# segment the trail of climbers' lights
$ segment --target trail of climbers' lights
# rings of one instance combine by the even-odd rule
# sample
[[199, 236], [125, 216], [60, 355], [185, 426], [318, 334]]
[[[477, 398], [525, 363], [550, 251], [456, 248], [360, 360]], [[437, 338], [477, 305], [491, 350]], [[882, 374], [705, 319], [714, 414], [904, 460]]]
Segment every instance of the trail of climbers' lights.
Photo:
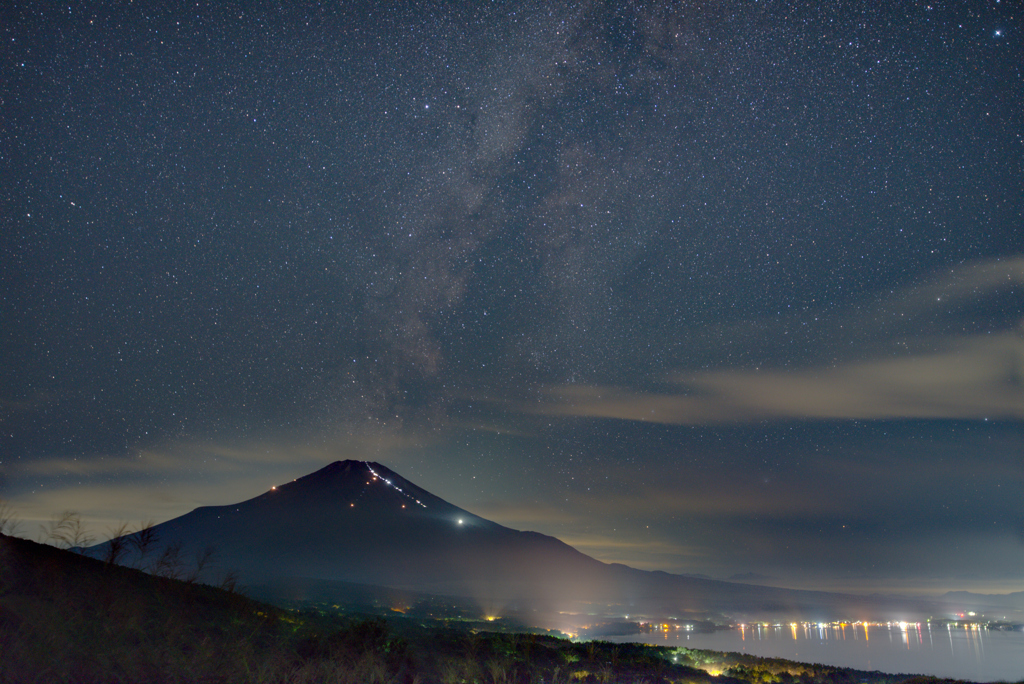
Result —
[[364, 464], [374, 477], [382, 481], [400, 493], [407, 498], [424, 508], [428, 507], [419, 500], [407, 493], [399, 487], [395, 485], [389, 480], [380, 475], [373, 470], [369, 463], [364, 462]]

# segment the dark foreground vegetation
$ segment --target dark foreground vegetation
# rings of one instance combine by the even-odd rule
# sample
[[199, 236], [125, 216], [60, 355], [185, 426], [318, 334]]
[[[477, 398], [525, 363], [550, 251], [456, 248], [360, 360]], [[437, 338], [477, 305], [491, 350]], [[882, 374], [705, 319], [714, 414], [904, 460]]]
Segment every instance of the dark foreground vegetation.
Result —
[[489, 633], [438, 622], [284, 610], [247, 599], [240, 594], [194, 583], [156, 576], [19, 538], [0, 535], [0, 682], [132, 682], [431, 683], [468, 682], [525, 683], [586, 682], [760, 684], [943, 682], [933, 678], [882, 674], [739, 655], [632, 644], [576, 643], [546, 635]]

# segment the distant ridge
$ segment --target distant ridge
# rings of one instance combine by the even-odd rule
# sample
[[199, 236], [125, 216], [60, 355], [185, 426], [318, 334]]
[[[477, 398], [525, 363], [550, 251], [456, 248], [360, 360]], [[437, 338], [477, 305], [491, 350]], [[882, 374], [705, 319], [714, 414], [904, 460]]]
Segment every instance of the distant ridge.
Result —
[[1005, 608], [1009, 607], [1024, 611], [1024, 591], [1013, 592], [1008, 594], [982, 594], [964, 591], [952, 591], [943, 595], [944, 600], [954, 604], [958, 603], [975, 609], [983, 607]]
[[728, 581], [751, 583], [770, 583], [778, 581], [778, 578], [753, 572], [748, 572], [746, 573], [734, 574], [728, 578]]

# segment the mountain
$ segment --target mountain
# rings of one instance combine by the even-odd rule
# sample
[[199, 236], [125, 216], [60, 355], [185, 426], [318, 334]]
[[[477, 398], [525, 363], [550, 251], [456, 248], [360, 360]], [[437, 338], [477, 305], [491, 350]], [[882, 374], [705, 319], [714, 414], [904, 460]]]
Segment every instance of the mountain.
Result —
[[[746, 617], [781, 616], [793, 619], [880, 618], [935, 614], [942, 607], [920, 602], [883, 606], [871, 598], [774, 588], [638, 570], [619, 564], [605, 564], [550, 536], [503, 527], [442, 500], [378, 463], [349, 460], [335, 463], [241, 503], [227, 506], [202, 507], [153, 528], [161, 550], [149, 557], [151, 565], [159, 554], [179, 549], [178, 560], [202, 557], [204, 549], [212, 548], [217, 566], [237, 572], [242, 584], [302, 586], [302, 582], [367, 584], [428, 593], [472, 598], [482, 606], [508, 609], [688, 617], [717, 612]], [[107, 544], [90, 548], [90, 554], [103, 555]]]
[[[578, 583], [601, 573], [605, 566], [552, 537], [509, 529], [450, 504], [410, 482], [380, 464], [349, 460], [335, 463], [302, 478], [275, 487], [248, 501], [228, 506], [202, 507], [153, 528], [162, 549], [180, 545], [185, 565], [209, 547], [218, 566], [235, 570], [244, 584], [259, 584], [287, 578], [305, 578], [381, 585], [433, 593], [510, 600], [553, 601], [571, 589], [576, 596], [589, 595]], [[91, 549], [94, 556], [103, 554], [105, 544]]]
[[1013, 592], [1006, 594], [981, 594], [964, 591], [951, 591], [943, 595], [942, 600], [957, 608], [956, 612], [962, 612], [973, 611], [980, 614], [997, 614], [1001, 612], [1019, 612], [1024, 611], [1024, 591]]

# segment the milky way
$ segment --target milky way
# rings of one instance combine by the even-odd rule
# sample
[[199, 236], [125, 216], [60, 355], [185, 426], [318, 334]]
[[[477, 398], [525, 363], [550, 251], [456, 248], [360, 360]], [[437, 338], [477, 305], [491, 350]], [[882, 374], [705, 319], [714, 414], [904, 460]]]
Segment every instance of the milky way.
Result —
[[956, 4], [682, 3], [293, 3], [172, 7], [146, 2], [68, 7], [30, 1], [2, 9], [2, 270], [0, 491], [29, 523], [75, 507], [100, 529], [118, 519], [166, 519], [198, 505], [231, 503], [342, 458], [378, 461], [450, 502], [506, 525], [551, 533], [604, 560], [721, 577], [752, 572], [792, 585], [1007, 590], [1018, 580], [1024, 537], [1022, 449], [1024, 133], [1019, 14], [1009, 3]]

